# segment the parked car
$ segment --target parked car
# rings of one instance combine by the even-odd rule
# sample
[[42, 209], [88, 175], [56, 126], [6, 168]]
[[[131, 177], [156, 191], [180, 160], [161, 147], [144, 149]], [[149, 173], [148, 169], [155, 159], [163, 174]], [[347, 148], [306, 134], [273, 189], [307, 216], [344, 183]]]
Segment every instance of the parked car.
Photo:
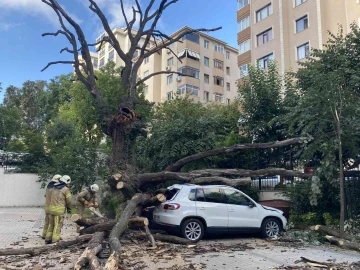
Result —
[[277, 209], [263, 206], [257, 203], [244, 193], [232, 187], [221, 185], [214, 185], [202, 186], [185, 184], [183, 185], [175, 185], [168, 187], [166, 193], [167, 201], [154, 208], [153, 213], [153, 221], [163, 229], [169, 232], [179, 233], [183, 237], [193, 242], [197, 242], [206, 234], [216, 233], [259, 232], [266, 238], [275, 238], [282, 230], [286, 229], [287, 221], [283, 214], [283, 212]]

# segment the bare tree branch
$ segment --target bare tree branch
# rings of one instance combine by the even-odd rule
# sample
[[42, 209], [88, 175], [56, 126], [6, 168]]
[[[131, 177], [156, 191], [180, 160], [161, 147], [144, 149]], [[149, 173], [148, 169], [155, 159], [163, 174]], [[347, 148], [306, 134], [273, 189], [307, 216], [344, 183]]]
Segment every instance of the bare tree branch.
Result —
[[235, 152], [247, 149], [265, 149], [282, 147], [295, 144], [298, 144], [307, 138], [301, 137], [296, 137], [298, 138], [293, 138], [282, 141], [278, 141], [265, 143], [247, 143], [239, 144], [229, 147], [225, 147], [214, 149], [207, 151], [188, 156], [179, 160], [173, 164], [168, 166], [165, 170], [167, 171], [176, 172], [180, 170], [183, 166], [191, 162], [208, 157], [214, 156], [222, 154], [226, 154]]
[[146, 81], [152, 77], [157, 75], [164, 74], [176, 74], [180, 76], [189, 77], [194, 77], [190, 75], [182, 74], [181, 72], [171, 71], [160, 71], [158, 72], [157, 72], [150, 74], [137, 82], [136, 85], [138, 86]]
[[76, 61], [53, 61], [55, 62], [51, 62], [46, 65], [41, 71], [42, 72], [52, 65], [59, 64], [73, 64], [74, 66], [75, 62]]

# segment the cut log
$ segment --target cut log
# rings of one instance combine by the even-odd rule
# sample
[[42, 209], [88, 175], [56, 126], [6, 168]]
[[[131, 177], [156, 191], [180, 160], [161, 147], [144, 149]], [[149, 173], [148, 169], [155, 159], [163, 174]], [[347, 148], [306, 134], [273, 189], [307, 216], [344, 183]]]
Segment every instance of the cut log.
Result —
[[103, 223], [105, 223], [109, 221], [109, 219], [105, 217], [101, 217], [85, 218], [80, 218], [82, 217], [77, 214], [75, 214], [71, 216], [71, 220], [75, 223], [81, 227], [88, 227]]
[[67, 248], [68, 247], [74, 245], [83, 243], [88, 241], [93, 237], [90, 235], [84, 235], [70, 240], [64, 240], [60, 241], [55, 244], [47, 245], [46, 246], [34, 247], [19, 249], [10, 249], [12, 248], [4, 249], [0, 249], [0, 256], [21, 255], [27, 255], [36, 256], [44, 252], [50, 251]]
[[128, 223], [128, 227], [141, 227], [148, 226], [149, 224], [149, 222], [147, 218], [141, 217], [134, 217], [130, 219], [129, 219]]
[[161, 234], [157, 234], [153, 235], [154, 239], [158, 241], [167, 242], [176, 244], [187, 245], [192, 244], [192, 242], [191, 241], [184, 238], [181, 238], [176, 236]]
[[356, 243], [354, 243], [338, 238], [334, 236], [330, 236], [328, 235], [324, 237], [332, 244], [334, 244], [342, 248], [346, 249], [355, 250], [360, 252], [360, 244]]
[[145, 201], [147, 201], [152, 198], [148, 195], [144, 194], [137, 193], [139, 194], [134, 195], [130, 201], [128, 202], [126, 207], [122, 213], [116, 224], [111, 231], [109, 238], [109, 246], [113, 256], [110, 258], [114, 258], [114, 259], [117, 265], [118, 264], [119, 256], [120, 256], [121, 246], [119, 239], [122, 233], [126, 230], [128, 226], [128, 222], [130, 218], [135, 211], [138, 205], [142, 205]]
[[166, 201], [166, 199], [165, 195], [161, 194], [157, 194], [157, 195], [153, 197], [148, 200], [147, 200], [143, 203], [142, 204], [143, 207], [156, 206], [157, 206]]
[[108, 179], [108, 183], [112, 188], [117, 189], [118, 189], [117, 187], [120, 182], [121, 184], [119, 185], [123, 185], [122, 179], [122, 175], [119, 173], [113, 175]]
[[301, 261], [302, 261], [308, 264], [313, 267], [317, 267], [329, 269], [327, 268], [334, 266], [334, 264], [322, 262], [315, 261], [310, 259], [304, 258], [306, 257], [301, 257]]
[[[330, 228], [326, 226], [320, 225], [310, 226], [310, 230], [316, 231], [320, 231], [326, 233], [326, 234], [334, 236], [340, 238], [340, 232], [339, 230], [335, 230]], [[353, 241], [356, 239], [350, 235], [346, 234], [345, 233], [343, 238], [346, 240]]]
[[151, 247], [156, 247], [156, 245], [155, 240], [148, 227], [149, 226], [144, 226], [145, 232], [151, 245]]
[[156, 196], [158, 194], [165, 194], [167, 190], [166, 188], [162, 188], [164, 189], [159, 189], [155, 191]]
[[104, 232], [96, 232], [92, 237], [88, 244], [88, 246], [83, 253], [79, 258], [75, 265], [74, 270], [81, 270], [83, 266], [87, 264], [89, 265], [91, 270], [97, 270], [101, 268], [97, 257], [95, 256], [101, 251], [102, 247], [102, 242], [104, 238]]
[[111, 252], [113, 253], [111, 254], [106, 262], [104, 269], [107, 270], [115, 270], [119, 269], [118, 266], [118, 257], [117, 259], [116, 254], [115, 252]]

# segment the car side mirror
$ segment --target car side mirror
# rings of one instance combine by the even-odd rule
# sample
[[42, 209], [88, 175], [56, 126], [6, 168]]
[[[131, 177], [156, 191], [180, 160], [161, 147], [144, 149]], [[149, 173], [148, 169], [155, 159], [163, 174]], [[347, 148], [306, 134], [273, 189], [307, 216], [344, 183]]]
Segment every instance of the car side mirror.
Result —
[[249, 205], [247, 205], [251, 208], [255, 207], [255, 204], [253, 202], [249, 202]]

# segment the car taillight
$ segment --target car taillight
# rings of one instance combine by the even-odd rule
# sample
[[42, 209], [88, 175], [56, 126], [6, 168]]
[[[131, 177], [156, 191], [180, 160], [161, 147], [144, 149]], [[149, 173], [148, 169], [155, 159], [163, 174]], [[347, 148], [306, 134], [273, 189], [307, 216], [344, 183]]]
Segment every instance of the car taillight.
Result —
[[164, 207], [165, 210], [176, 210], [180, 208], [180, 204], [174, 203], [168, 203], [170, 204], [165, 204]]

